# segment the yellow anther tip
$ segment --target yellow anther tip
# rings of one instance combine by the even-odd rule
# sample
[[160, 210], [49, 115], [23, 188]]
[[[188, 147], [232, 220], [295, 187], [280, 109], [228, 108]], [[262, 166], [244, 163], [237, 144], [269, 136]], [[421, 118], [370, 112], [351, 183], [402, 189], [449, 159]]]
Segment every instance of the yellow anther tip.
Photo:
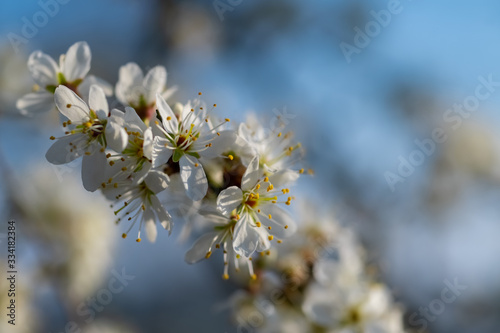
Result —
[[138, 242], [141, 242], [141, 238], [137, 238], [136, 241], [136, 242], [140, 243]]
[[268, 238], [271, 242], [272, 241], [274, 237], [272, 236], [274, 235], [269, 235]]
[[234, 156], [232, 155], [228, 155], [228, 158], [231, 160], [235, 159], [234, 158]]
[[127, 234], [125, 233], [124, 234], [123, 232], [122, 237], [124, 240], [127, 236]]
[[206, 259], [210, 258], [210, 257], [212, 253], [211, 251], [208, 251], [205, 256]]
[[251, 277], [252, 280], [256, 280], [257, 278], [256, 274], [252, 274]]
[[227, 274], [223, 274], [222, 277], [224, 280], [228, 280], [229, 279], [229, 275]]

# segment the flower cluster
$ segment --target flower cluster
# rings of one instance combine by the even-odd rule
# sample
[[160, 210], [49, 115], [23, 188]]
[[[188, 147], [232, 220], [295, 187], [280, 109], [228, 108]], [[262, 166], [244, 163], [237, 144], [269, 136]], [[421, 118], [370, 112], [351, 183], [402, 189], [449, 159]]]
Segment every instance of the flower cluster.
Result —
[[259, 279], [249, 285], [247, 289], [236, 292], [228, 303], [233, 315], [234, 320], [240, 331], [265, 332], [365, 332], [398, 333], [404, 332], [401, 309], [393, 300], [388, 288], [374, 279], [366, 267], [363, 253], [357, 240], [349, 229], [341, 227], [332, 219], [326, 219], [308, 213], [309, 218], [292, 238], [281, 248], [277, 256], [262, 256], [257, 261]]
[[[164, 67], [158, 65], [145, 74], [136, 64], [130, 63], [120, 68], [118, 82], [115, 87], [116, 100], [124, 106], [110, 110], [108, 100], [112, 92], [108, 83], [87, 74], [90, 70], [91, 52], [86, 42], [79, 42], [70, 47], [66, 55], [62, 55], [58, 64], [49, 56], [37, 50], [29, 58], [28, 67], [36, 83], [35, 91], [18, 100], [17, 106], [23, 114], [32, 114], [56, 108], [63, 117], [63, 134], [49, 138], [55, 141], [46, 154], [47, 161], [55, 165], [65, 164], [82, 157], [82, 180], [84, 188], [89, 191], [99, 190], [111, 203], [118, 223], [127, 224], [123, 239], [137, 226], [137, 242], [141, 242], [141, 232], [145, 230], [148, 239], [154, 243], [157, 236], [157, 224], [171, 232], [175, 215], [188, 219], [188, 215], [201, 215], [211, 229], [196, 242], [186, 255], [186, 261], [193, 263], [211, 256], [214, 250], [222, 248], [225, 266], [223, 276], [227, 280], [229, 261], [237, 267], [240, 260], [247, 261], [251, 277], [256, 278], [251, 263], [254, 253], [269, 251], [273, 242], [280, 243], [295, 232], [296, 226], [286, 207], [295, 199], [287, 186], [293, 183], [304, 170], [298, 168], [302, 154], [301, 145], [293, 142], [291, 133], [281, 133], [284, 127], [281, 123], [272, 130], [267, 130], [253, 118], [244, 123], [234, 125], [228, 118], [218, 119], [215, 114], [216, 104], [209, 106], [201, 99], [201, 94], [184, 104], [169, 104], [166, 100], [176, 90], [166, 86], [167, 73]], [[185, 198], [183, 205], [190, 205], [182, 214], [169, 212], [174, 197]]]
[[[63, 133], [49, 138], [54, 142], [45, 155], [50, 163], [60, 165], [82, 158], [82, 184], [90, 192], [99, 191], [111, 204], [118, 224], [125, 224], [123, 239], [135, 228], [140, 243], [143, 230], [151, 243], [157, 239], [157, 224], [172, 233], [174, 221], [182, 224], [181, 239], [195, 229], [199, 237], [185, 255], [185, 260], [190, 264], [206, 259], [220, 251], [224, 265], [222, 277], [226, 280], [243, 266], [249, 273], [240, 275], [247, 288], [233, 297], [231, 307], [239, 324], [246, 325], [246, 316], [255, 312], [255, 304], [263, 300], [270, 311], [260, 326], [251, 328], [264, 332], [402, 332], [400, 311], [393, 303], [387, 288], [374, 282], [367, 273], [357, 242], [351, 233], [331, 220], [321, 223], [320, 217], [298, 223], [288, 207], [296, 200], [292, 186], [304, 171], [302, 165], [303, 149], [279, 117], [265, 124], [253, 114], [244, 122], [236, 124], [228, 118], [218, 118], [215, 112], [217, 105], [204, 103], [200, 94], [184, 104], [167, 102], [177, 88], [167, 88], [167, 73], [165, 67], [157, 66], [145, 73], [132, 62], [120, 68], [118, 81], [114, 89], [115, 101], [123, 107], [110, 109], [108, 102], [114, 91], [104, 80], [89, 75], [91, 55], [88, 45], [82, 41], [70, 47], [66, 55], [62, 55], [58, 64], [49, 56], [38, 51], [29, 56], [28, 67], [36, 84], [33, 91], [16, 102], [20, 112], [27, 115], [57, 109], [61, 115]], [[206, 227], [203, 231], [192, 227], [201, 225]], [[336, 255], [324, 250], [333, 248]]]

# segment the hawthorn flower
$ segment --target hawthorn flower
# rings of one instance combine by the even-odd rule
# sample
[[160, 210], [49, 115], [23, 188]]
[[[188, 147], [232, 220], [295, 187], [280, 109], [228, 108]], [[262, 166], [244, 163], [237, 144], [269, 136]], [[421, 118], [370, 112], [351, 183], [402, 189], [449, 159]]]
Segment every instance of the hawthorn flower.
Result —
[[[222, 191], [217, 198], [217, 207], [222, 214], [227, 217], [236, 216], [236, 221], [233, 234], [235, 252], [248, 259], [255, 251], [262, 252], [268, 250], [274, 237], [283, 238], [293, 234], [296, 229], [296, 225], [288, 213], [276, 204], [281, 203], [290, 204], [293, 197], [289, 196], [289, 188], [278, 189], [282, 185], [296, 178], [296, 173], [290, 172], [278, 172], [267, 177], [263, 177], [263, 171], [259, 167], [259, 158], [254, 156], [242, 178], [241, 189], [235, 186], [230, 187]], [[287, 196], [287, 201], [278, 201], [280, 196]]]
[[217, 132], [217, 127], [211, 128], [207, 125], [208, 121], [206, 109], [200, 101], [196, 100], [183, 106], [178, 103], [175, 114], [161, 95], [157, 93], [157, 106], [162, 122], [160, 127], [159, 122], [156, 127], [159, 133], [154, 139], [154, 143], [152, 156], [153, 160], [153, 169], [165, 164], [171, 159], [175, 163], [179, 163], [181, 178], [188, 196], [194, 201], [198, 201], [204, 198], [208, 189], [207, 178], [200, 159], [217, 157], [234, 141], [235, 135], [232, 131], [225, 131]]
[[[186, 262], [192, 264], [211, 257], [213, 251], [222, 248], [223, 253], [224, 267], [223, 279], [229, 279], [229, 264], [232, 262], [236, 270], [239, 271], [239, 262], [240, 256], [235, 252], [233, 244], [233, 235], [234, 227], [237, 223], [236, 214], [228, 217], [213, 209], [205, 208], [200, 211], [200, 213], [213, 228], [213, 230], [201, 236], [193, 245], [190, 250], [186, 253], [185, 258]], [[254, 273], [251, 260], [247, 260], [250, 276], [255, 279], [256, 277]]]
[[74, 44], [68, 49], [67, 53], [60, 56], [59, 64], [51, 57], [40, 51], [36, 51], [31, 54], [28, 60], [28, 68], [35, 82], [34, 92], [27, 94], [17, 101], [16, 106], [23, 115], [32, 115], [44, 112], [48, 112], [54, 109], [54, 94], [57, 87], [62, 85], [67, 87], [86, 100], [89, 95], [90, 87], [95, 84], [101, 87], [108, 97], [112, 94], [112, 88], [108, 83], [103, 80], [91, 75], [87, 76], [90, 69], [91, 57], [91, 52], [87, 42], [79, 42]]
[[[269, 173], [289, 169], [303, 158], [303, 150], [300, 143], [293, 143], [293, 136], [292, 132], [284, 133], [282, 131], [285, 125], [281, 124], [270, 130], [267, 129], [260, 123], [255, 115], [250, 115], [245, 123], [241, 123], [238, 130], [239, 137], [243, 139], [249, 149], [249, 153], [242, 155], [243, 163], [247, 165], [254, 156], [259, 156], [261, 166]], [[300, 168], [299, 172], [302, 173], [304, 170]]]
[[169, 183], [169, 177], [165, 173], [155, 170], [151, 170], [144, 179], [138, 182], [131, 178], [123, 174], [102, 184], [101, 189], [103, 193], [107, 198], [116, 202], [112, 207], [120, 207], [113, 212], [118, 216], [116, 222], [117, 224], [124, 220], [130, 221], [130, 225], [127, 231], [121, 235], [125, 238], [138, 221], [139, 225], [138, 235], [136, 241], [141, 242], [141, 232], [143, 227], [145, 228], [147, 237], [150, 242], [155, 242], [157, 235], [156, 221], [159, 221], [162, 227], [171, 233], [172, 225], [170, 214], [164, 209], [157, 196], [158, 193], [166, 189]]
[[121, 67], [119, 71], [119, 79], [115, 89], [117, 99], [125, 106], [129, 106], [135, 109], [141, 119], [146, 120], [153, 118], [156, 114], [156, 94], [161, 94], [164, 99], [168, 99], [176, 90], [176, 87], [166, 89], [167, 77], [167, 72], [164, 66], [157, 66], [153, 68], [144, 76], [143, 72], [139, 66], [135, 63], [131, 62]]
[[[95, 191], [103, 180], [106, 161], [105, 150], [107, 146], [116, 151], [121, 151], [125, 148], [127, 141], [127, 132], [115, 122], [116, 115], [108, 116], [108, 105], [103, 89], [95, 85], [90, 88], [89, 106], [74, 92], [65, 86], [61, 86], [56, 89], [54, 97], [57, 108], [67, 119], [63, 124], [66, 129], [65, 136], [59, 137], [46, 153], [46, 157], [49, 162], [58, 165], [68, 163], [83, 155], [82, 178], [84, 187], [89, 191]], [[56, 140], [55, 136], [50, 139]]]
[[311, 284], [306, 291], [304, 302], [302, 306], [305, 315], [315, 324], [325, 328], [330, 328], [332, 332], [370, 332], [393, 333], [400, 333], [404, 332], [402, 321], [402, 314], [400, 309], [393, 304], [391, 295], [386, 286], [380, 284], [362, 285], [355, 288], [342, 288], [342, 286], [338, 286], [326, 288], [317, 284]]
[[[151, 164], [153, 143], [153, 135], [152, 128], [147, 126], [138, 116], [136, 112], [133, 108], [127, 107], [124, 113], [117, 111], [114, 119], [117, 124], [125, 130], [128, 136], [128, 141], [126, 147], [121, 151], [117, 151], [107, 154], [108, 162], [111, 167], [116, 164], [120, 165], [118, 173], [123, 173], [127, 175], [134, 175], [137, 181], [145, 177], [151, 168]], [[109, 177], [114, 177], [117, 175], [112, 175]]]

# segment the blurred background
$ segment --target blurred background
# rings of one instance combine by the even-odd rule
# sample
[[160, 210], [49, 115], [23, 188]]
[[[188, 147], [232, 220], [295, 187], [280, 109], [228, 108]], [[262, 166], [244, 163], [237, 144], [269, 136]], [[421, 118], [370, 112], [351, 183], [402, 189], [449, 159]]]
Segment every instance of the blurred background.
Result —
[[[216, 310], [237, 287], [220, 279], [220, 261], [204, 262], [190, 267], [182, 259], [191, 242], [181, 243], [161, 232], [155, 244], [124, 241], [100, 195], [87, 193], [80, 186], [78, 164], [62, 168], [50, 166], [43, 158], [58, 118], [49, 115], [28, 119], [18, 116], [13, 103], [33, 86], [25, 65], [30, 52], [40, 49], [56, 58], [76, 41], [88, 41], [93, 57], [91, 72], [115, 84], [120, 66], [133, 60], [146, 70], [159, 64], [167, 67], [169, 84], [180, 87], [173, 100], [184, 102], [202, 91], [208, 103], [217, 103], [219, 113], [242, 121], [249, 110], [268, 118], [284, 113], [308, 152], [307, 161], [315, 171], [315, 177], [302, 180], [299, 195], [336, 210], [338, 220], [358, 231], [371, 261], [378, 264], [384, 281], [394, 290], [396, 299], [406, 307], [405, 325], [412, 329], [411, 316], [440, 296], [448, 281], [457, 281], [468, 288], [439, 315], [428, 320], [428, 332], [500, 332], [500, 241], [500, 84], [500, 8], [499, 1], [392, 1], [348, 0], [306, 2], [294, 0], [258, 1], [91, 0], [25, 1], [4, 0], [0, 4], [0, 162], [0, 212], [3, 222], [16, 217], [18, 229], [19, 296], [19, 320], [27, 332], [68, 332], [68, 320], [87, 332], [235, 332], [225, 312]], [[78, 313], [79, 304], [108, 287], [109, 281], [123, 272], [134, 277], [87, 323], [91, 315]], [[28, 36], [24, 26], [45, 8], [52, 14]], [[478, 87], [489, 95], [460, 113], [460, 105], [474, 100]], [[2, 222], [1, 242], [5, 246], [6, 224]], [[432, 138], [436, 129], [444, 134], [438, 142]], [[12, 327], [1, 326], [4, 333]]]

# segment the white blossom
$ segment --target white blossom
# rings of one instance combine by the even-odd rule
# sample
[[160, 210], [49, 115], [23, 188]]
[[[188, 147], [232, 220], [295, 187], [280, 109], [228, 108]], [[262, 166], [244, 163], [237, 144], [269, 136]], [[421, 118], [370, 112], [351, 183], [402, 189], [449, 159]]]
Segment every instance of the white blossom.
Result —
[[[236, 253], [248, 259], [255, 251], [262, 252], [268, 250], [274, 237], [283, 238], [293, 234], [296, 228], [295, 223], [289, 214], [277, 205], [279, 202], [289, 205], [294, 197], [288, 196], [290, 190], [286, 188], [278, 189], [284, 184], [296, 179], [296, 173], [290, 172], [278, 172], [267, 177], [263, 177], [263, 171], [259, 167], [259, 158], [255, 157], [250, 163], [242, 179], [241, 188], [233, 186], [222, 191], [217, 198], [217, 207], [221, 213], [228, 217], [235, 215], [237, 220], [234, 229], [234, 246]], [[287, 196], [287, 201], [278, 201], [280, 196]]]
[[91, 75], [87, 76], [91, 66], [91, 52], [87, 42], [79, 42], [72, 45], [68, 50], [66, 54], [61, 55], [58, 63], [51, 57], [40, 51], [36, 51], [31, 54], [28, 61], [28, 68], [36, 84], [33, 92], [26, 95], [17, 101], [16, 106], [22, 114], [30, 116], [36, 114], [50, 111], [54, 109], [54, 93], [57, 87], [61, 85], [65, 86], [73, 91], [85, 100], [87, 100], [92, 85], [99, 85], [107, 95], [112, 95], [112, 88], [108, 83], [103, 80]]
[[[121, 151], [125, 148], [127, 141], [127, 133], [115, 120], [116, 115], [109, 116], [108, 105], [104, 92], [100, 87], [93, 85], [90, 90], [88, 106], [76, 93], [64, 86], [58, 87], [54, 95], [57, 108], [68, 120], [62, 124], [66, 129], [65, 136], [59, 137], [46, 153], [46, 157], [49, 162], [58, 165], [68, 163], [83, 155], [82, 178], [84, 187], [90, 191], [95, 191], [100, 185], [104, 179], [104, 170], [106, 163], [106, 157], [105, 150], [108, 146], [116, 151]], [[50, 139], [56, 140], [55, 136]]]
[[157, 124], [157, 128], [160, 134], [154, 138], [153, 156], [153, 168], [159, 167], [167, 163], [172, 158], [173, 163], [179, 163], [181, 176], [186, 192], [192, 200], [199, 201], [206, 195], [208, 188], [208, 183], [202, 163], [202, 159], [218, 157], [229, 146], [230, 142], [234, 141], [235, 135], [232, 131], [225, 131], [217, 132], [217, 127], [211, 129], [207, 124], [207, 110], [199, 100], [182, 105], [177, 105], [175, 114], [161, 95], [157, 94], [157, 106], [162, 121], [161, 125]]

